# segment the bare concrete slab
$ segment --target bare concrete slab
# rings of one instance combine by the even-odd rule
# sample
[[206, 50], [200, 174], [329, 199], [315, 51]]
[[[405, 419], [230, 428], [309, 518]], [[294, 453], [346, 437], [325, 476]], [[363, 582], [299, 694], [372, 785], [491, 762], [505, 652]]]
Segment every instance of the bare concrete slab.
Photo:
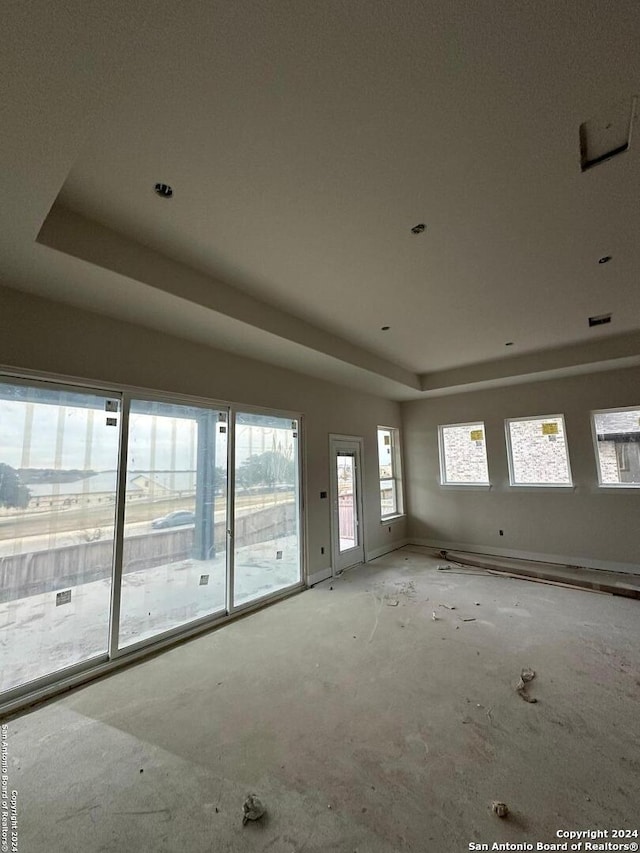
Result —
[[[439, 560], [403, 549], [87, 686], [7, 723], [8, 789], [17, 791], [20, 851], [83, 851], [270, 853], [453, 853], [471, 849], [470, 844], [558, 842], [558, 830], [638, 829], [640, 753], [640, 627], [638, 603], [632, 599], [520, 581], [488, 573], [458, 574], [437, 571]], [[242, 804], [249, 790], [258, 794], [267, 806], [267, 818], [242, 826]], [[514, 689], [523, 666], [536, 672], [526, 689], [538, 702], [525, 703]], [[503, 821], [490, 811], [493, 800], [507, 802], [512, 814]]]

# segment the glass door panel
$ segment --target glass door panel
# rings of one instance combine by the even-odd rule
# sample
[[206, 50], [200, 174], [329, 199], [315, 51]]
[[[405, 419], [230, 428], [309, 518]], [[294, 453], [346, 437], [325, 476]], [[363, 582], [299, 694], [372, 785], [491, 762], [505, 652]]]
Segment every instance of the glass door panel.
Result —
[[120, 414], [120, 398], [73, 388], [0, 381], [0, 692], [7, 691], [108, 652]]
[[338, 513], [339, 547], [340, 553], [352, 549], [358, 545], [358, 524], [356, 494], [356, 474], [355, 453], [339, 451], [336, 456], [338, 497]]
[[334, 435], [330, 437], [330, 446], [331, 468], [330, 473], [332, 508], [331, 524], [332, 538], [332, 569], [334, 575], [349, 567], [364, 561], [364, 545], [361, 520], [362, 516], [360, 461], [363, 446], [361, 437], [342, 437]]
[[299, 583], [301, 578], [300, 498], [298, 442], [298, 421], [285, 418], [258, 414], [236, 413], [235, 452], [234, 551], [234, 606], [238, 606]]
[[197, 407], [142, 400], [131, 400], [129, 417], [119, 644], [121, 648], [226, 609], [227, 449], [227, 412]]

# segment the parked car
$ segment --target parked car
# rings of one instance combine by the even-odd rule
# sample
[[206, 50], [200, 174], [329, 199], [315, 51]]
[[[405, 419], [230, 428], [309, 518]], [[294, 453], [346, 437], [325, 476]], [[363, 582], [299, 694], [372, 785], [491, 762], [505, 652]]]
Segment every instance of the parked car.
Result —
[[156, 519], [151, 522], [152, 527], [156, 529], [174, 527], [178, 526], [195, 524], [195, 513], [191, 511], [175, 511]]

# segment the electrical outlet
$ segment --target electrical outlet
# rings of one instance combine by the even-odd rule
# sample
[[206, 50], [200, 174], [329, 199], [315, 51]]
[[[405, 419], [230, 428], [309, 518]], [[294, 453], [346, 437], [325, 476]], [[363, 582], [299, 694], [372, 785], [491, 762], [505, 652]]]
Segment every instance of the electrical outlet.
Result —
[[321, 547], [321, 555], [324, 555], [325, 551], [324, 547]]

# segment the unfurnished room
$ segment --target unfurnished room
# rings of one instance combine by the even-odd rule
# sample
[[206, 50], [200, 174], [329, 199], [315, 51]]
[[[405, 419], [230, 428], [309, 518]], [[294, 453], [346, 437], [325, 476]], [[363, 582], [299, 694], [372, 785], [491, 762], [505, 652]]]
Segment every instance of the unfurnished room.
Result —
[[640, 6], [636, 0], [448, 0], [183, 0], [6, 0], [0, 20], [0, 852], [456, 853], [464, 851], [637, 851], [640, 840], [640, 146]]

